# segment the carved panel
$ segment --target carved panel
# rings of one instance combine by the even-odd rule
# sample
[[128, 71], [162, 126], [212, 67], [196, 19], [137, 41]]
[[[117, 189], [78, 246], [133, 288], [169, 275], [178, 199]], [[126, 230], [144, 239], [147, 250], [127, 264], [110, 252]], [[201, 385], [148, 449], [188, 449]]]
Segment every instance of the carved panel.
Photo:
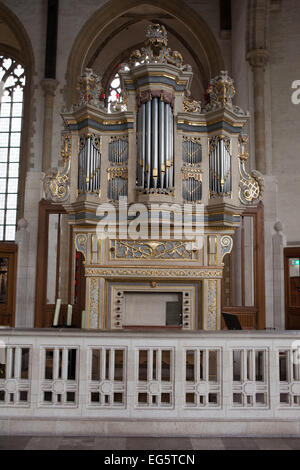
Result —
[[110, 240], [110, 260], [122, 260], [139, 259], [158, 260], [156, 259], [165, 260], [198, 260], [198, 252], [192, 249], [191, 241], [156, 241], [150, 240], [146, 241], [126, 240]]
[[208, 280], [207, 287], [207, 329], [210, 330], [216, 330], [217, 328], [217, 281], [215, 280]]
[[193, 269], [177, 268], [151, 268], [153, 267], [140, 268], [136, 266], [132, 268], [122, 267], [113, 268], [107, 267], [97, 267], [93, 268], [87, 267], [85, 271], [87, 277], [97, 276], [96, 277], [100, 276], [110, 278], [120, 277], [137, 278], [150, 278], [148, 277], [156, 278], [193, 279], [205, 279], [207, 278], [222, 279], [222, 269], [209, 269], [211, 270], [191, 268]]

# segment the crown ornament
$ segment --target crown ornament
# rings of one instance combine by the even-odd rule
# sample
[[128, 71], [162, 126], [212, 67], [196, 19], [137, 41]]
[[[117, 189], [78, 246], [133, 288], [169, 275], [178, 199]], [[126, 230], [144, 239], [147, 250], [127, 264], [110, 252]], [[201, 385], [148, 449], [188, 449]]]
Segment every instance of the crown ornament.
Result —
[[167, 47], [168, 42], [166, 29], [163, 25], [157, 24], [151, 24], [146, 31], [146, 37], [145, 46], [138, 50], [134, 50], [131, 54], [129, 60], [130, 67], [142, 64], [159, 63], [161, 64], [166, 63], [173, 65], [181, 69], [183, 68], [183, 59], [181, 54], [177, 51], [173, 51]]

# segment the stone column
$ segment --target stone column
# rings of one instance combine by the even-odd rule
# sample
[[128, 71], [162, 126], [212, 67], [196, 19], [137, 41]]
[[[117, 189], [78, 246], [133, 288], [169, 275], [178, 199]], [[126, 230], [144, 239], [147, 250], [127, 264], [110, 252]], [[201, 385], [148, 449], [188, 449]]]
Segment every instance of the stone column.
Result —
[[266, 174], [266, 152], [265, 119], [264, 105], [265, 101], [265, 66], [267, 65], [269, 58], [269, 52], [265, 49], [253, 49], [247, 53], [247, 59], [252, 67], [253, 73], [254, 104], [254, 114], [255, 136], [255, 151], [256, 169], [263, 174]]
[[272, 238], [273, 252], [273, 267], [274, 305], [273, 324], [275, 328], [281, 330], [285, 329], [285, 309], [284, 286], [284, 248], [286, 245], [286, 238], [283, 233], [283, 225], [279, 221], [274, 224], [275, 233]]
[[48, 78], [41, 81], [41, 85], [44, 91], [44, 116], [43, 139], [43, 146], [42, 167], [42, 171], [45, 172], [51, 168], [52, 141], [53, 119], [53, 111], [55, 92], [58, 85], [58, 81], [54, 79]]
[[33, 312], [29, 312], [27, 298], [28, 300], [28, 278], [29, 256], [29, 252], [30, 234], [28, 228], [28, 224], [27, 220], [23, 218], [18, 220], [18, 226], [16, 234], [16, 242], [18, 245], [18, 255], [17, 278], [16, 304], [15, 325], [17, 327], [33, 327], [34, 320], [33, 316]]

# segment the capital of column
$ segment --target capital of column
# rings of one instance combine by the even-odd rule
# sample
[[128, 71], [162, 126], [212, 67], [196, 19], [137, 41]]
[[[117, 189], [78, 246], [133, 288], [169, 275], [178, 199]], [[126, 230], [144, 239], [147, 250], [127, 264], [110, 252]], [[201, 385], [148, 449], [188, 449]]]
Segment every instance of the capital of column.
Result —
[[268, 51], [265, 49], [252, 49], [247, 53], [247, 57], [246, 58], [250, 64], [252, 68], [262, 68], [264, 69], [267, 64], [269, 60], [270, 55]]
[[42, 80], [41, 81], [41, 85], [44, 92], [45, 96], [55, 96], [56, 89], [58, 85], [59, 82], [57, 80], [49, 78], [47, 78]]

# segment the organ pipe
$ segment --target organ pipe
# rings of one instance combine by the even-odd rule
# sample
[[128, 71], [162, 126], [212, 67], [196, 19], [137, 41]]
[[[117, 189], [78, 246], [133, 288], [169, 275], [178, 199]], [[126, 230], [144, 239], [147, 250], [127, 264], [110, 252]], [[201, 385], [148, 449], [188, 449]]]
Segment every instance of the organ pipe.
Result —
[[173, 187], [173, 151], [174, 147], [173, 112], [170, 104], [157, 97], [153, 97], [146, 102], [140, 105], [137, 117], [137, 153], [139, 161], [137, 167], [137, 186], [146, 189], [168, 189]]
[[146, 182], [146, 188], [150, 188], [151, 176], [151, 144], [151, 101], [148, 101], [146, 105], [146, 148], [145, 152], [146, 156], [146, 166], [145, 170]]
[[228, 142], [223, 138], [217, 137], [211, 139], [210, 144], [210, 153], [209, 157], [210, 167], [210, 189], [211, 193], [228, 195], [231, 191], [231, 157], [230, 153], [228, 149]]
[[153, 186], [151, 187], [157, 188], [158, 168], [158, 113], [158, 98], [153, 98], [152, 101], [152, 130], [151, 128], [152, 134], [152, 170]]
[[82, 139], [82, 144], [78, 160], [78, 188], [79, 192], [99, 193], [100, 188], [100, 172], [101, 156], [99, 151], [96, 147], [93, 141], [93, 137], [88, 136], [87, 138]]
[[164, 188], [165, 172], [165, 146], [164, 148], [165, 132], [164, 134], [165, 129], [164, 125], [165, 119], [165, 104], [163, 100], [160, 100], [159, 107], [159, 156], [160, 184], [160, 188]]

